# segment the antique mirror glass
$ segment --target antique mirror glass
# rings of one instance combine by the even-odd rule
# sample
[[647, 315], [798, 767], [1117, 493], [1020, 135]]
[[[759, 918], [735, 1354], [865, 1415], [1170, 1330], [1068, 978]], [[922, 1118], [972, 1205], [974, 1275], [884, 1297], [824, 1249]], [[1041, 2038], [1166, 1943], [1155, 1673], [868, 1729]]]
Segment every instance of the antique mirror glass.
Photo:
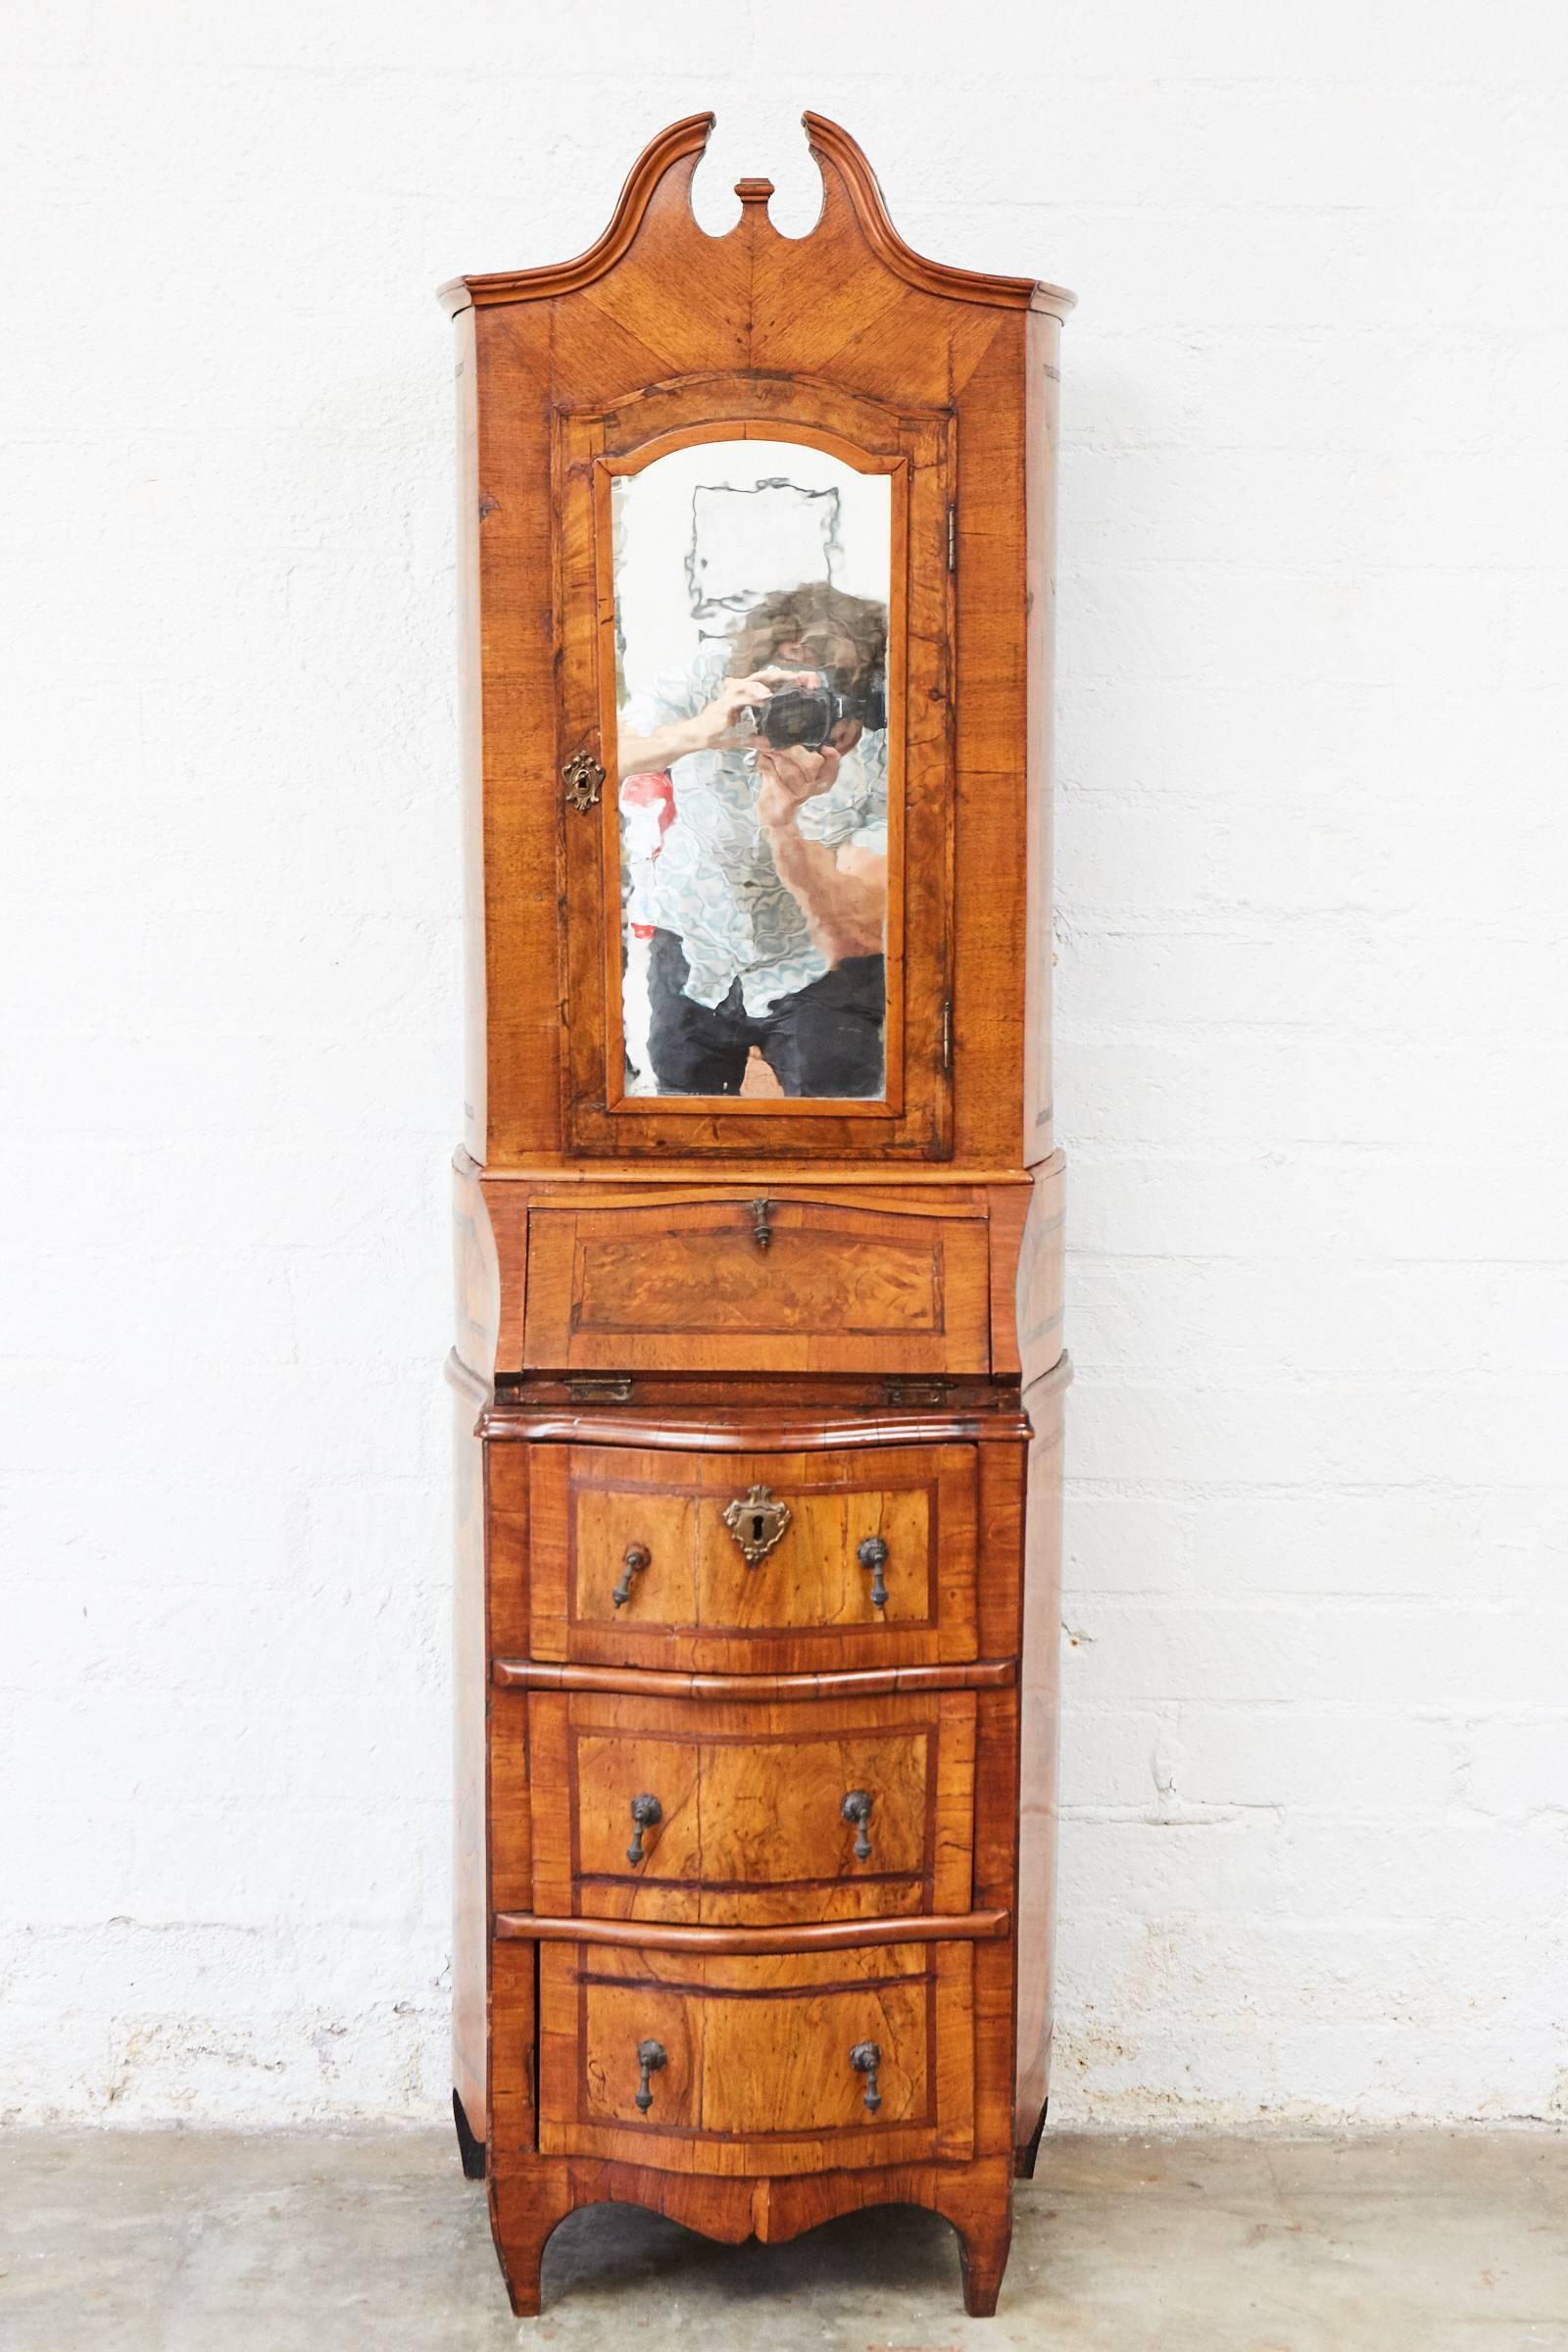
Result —
[[619, 906], [625, 1095], [707, 1099], [879, 1101], [885, 1094], [886, 939], [889, 865], [888, 653], [893, 514], [889, 472], [860, 470], [825, 450], [795, 442], [733, 438], [686, 444], [611, 480], [620, 864]]

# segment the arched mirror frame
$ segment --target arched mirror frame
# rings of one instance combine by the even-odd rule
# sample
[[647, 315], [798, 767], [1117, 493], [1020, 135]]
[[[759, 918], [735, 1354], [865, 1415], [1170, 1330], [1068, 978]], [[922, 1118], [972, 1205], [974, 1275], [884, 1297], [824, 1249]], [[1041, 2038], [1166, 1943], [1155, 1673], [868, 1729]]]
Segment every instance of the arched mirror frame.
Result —
[[719, 374], [662, 383], [612, 407], [556, 414], [560, 761], [584, 752], [612, 779], [616, 771], [615, 609], [611, 504], [613, 481], [682, 447], [725, 440], [787, 440], [824, 451], [859, 471], [888, 474], [893, 492], [889, 613], [889, 830], [885, 1092], [876, 1100], [628, 1096], [624, 1086], [619, 796], [608, 781], [595, 808], [564, 814], [566, 924], [564, 1115], [569, 1142], [580, 1152], [615, 1156], [645, 1151], [838, 1156], [876, 1152], [936, 1160], [952, 1155], [951, 939], [953, 895], [952, 590], [949, 517], [954, 496], [953, 417], [945, 412], [902, 411], [802, 377]]

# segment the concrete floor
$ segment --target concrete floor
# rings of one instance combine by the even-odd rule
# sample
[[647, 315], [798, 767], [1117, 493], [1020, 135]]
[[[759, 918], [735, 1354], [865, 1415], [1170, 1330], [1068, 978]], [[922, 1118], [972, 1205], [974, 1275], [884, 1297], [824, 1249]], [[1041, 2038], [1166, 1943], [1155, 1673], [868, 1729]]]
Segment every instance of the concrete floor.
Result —
[[449, 2132], [376, 2131], [335, 2136], [204, 2132], [0, 2132], [0, 2343], [6, 2352], [55, 2352], [81, 2345], [143, 2352], [482, 2352], [499, 2345], [786, 2352], [1004, 2352], [1015, 2346], [1120, 2352], [1476, 2352], [1512, 2347], [1568, 2348], [1568, 2134], [1412, 2132], [1352, 2140], [1048, 2137], [1036, 2182], [1020, 2185], [1012, 2257], [996, 2319], [970, 2322], [961, 2314], [956, 2242], [944, 2222], [904, 2208], [845, 2218], [784, 2247], [720, 2248], [635, 2209], [604, 2206], [569, 2217], [546, 2254], [544, 2317], [522, 2324], [511, 2318], [490, 2245], [482, 2186], [464, 2181]]

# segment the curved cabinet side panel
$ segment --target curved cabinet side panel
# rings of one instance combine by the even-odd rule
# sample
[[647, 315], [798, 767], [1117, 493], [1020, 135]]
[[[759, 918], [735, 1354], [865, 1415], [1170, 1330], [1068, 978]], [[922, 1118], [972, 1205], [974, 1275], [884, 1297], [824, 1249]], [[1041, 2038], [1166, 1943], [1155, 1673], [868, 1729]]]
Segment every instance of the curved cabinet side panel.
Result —
[[454, 1250], [456, 1359], [477, 1384], [475, 1413], [488, 1401], [497, 1362], [501, 1310], [501, 1274], [497, 1239], [475, 1163], [462, 1151], [454, 1158]]
[[473, 1431], [479, 1406], [474, 1384], [453, 1368], [456, 1535], [453, 1678], [455, 1694], [454, 1762], [453, 2083], [470, 2133], [481, 2144], [488, 2136], [487, 2009], [486, 1698], [484, 1446]]
[[1030, 1448], [1020, 1694], [1021, 1705], [1017, 2033], [1014, 2141], [1022, 2170], [1032, 2169], [1033, 2152], [1048, 2092], [1051, 2046], [1057, 1812], [1063, 1423], [1063, 1383], [1038, 1389], [1030, 1403], [1037, 1432]]
[[468, 310], [457, 317], [455, 373], [459, 428], [457, 460], [457, 580], [464, 925], [464, 1138], [466, 1151], [477, 1163], [485, 1159], [488, 1110], [485, 956], [483, 798], [483, 669], [480, 628], [479, 534], [480, 517], [478, 368], [473, 311]]

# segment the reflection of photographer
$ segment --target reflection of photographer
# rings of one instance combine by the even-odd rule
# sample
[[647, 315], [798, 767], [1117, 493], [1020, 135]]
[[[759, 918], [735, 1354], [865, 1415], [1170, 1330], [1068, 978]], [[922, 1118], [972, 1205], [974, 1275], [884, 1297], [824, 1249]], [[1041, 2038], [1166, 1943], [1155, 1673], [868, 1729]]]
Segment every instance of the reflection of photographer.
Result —
[[882, 1093], [886, 880], [886, 612], [882, 605], [817, 583], [764, 597], [741, 622], [724, 671], [722, 653], [625, 707], [619, 731], [621, 775], [669, 770], [676, 811], [653, 870], [650, 1055], [661, 1092], [737, 1095], [752, 1046], [758, 1047], [787, 1095], [872, 1098]]

